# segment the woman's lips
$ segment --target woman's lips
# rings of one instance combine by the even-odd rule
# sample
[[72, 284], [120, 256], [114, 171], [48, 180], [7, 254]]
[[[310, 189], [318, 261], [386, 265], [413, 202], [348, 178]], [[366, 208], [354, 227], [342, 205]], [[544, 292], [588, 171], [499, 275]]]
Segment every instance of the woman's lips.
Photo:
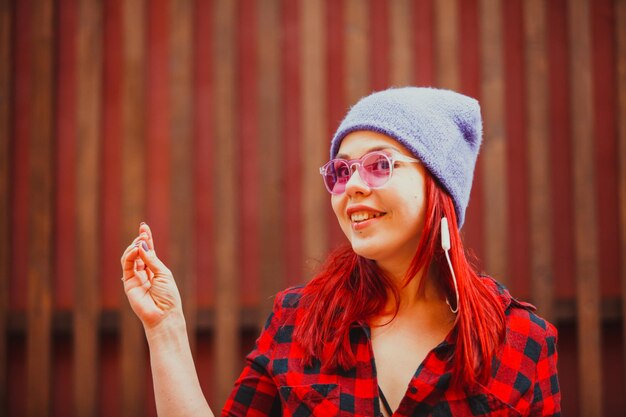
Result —
[[354, 213], [351, 217], [351, 223], [353, 230], [358, 231], [362, 230], [366, 228], [379, 221], [386, 213], [371, 213], [373, 212], [367, 213], [360, 212], [358, 213]]

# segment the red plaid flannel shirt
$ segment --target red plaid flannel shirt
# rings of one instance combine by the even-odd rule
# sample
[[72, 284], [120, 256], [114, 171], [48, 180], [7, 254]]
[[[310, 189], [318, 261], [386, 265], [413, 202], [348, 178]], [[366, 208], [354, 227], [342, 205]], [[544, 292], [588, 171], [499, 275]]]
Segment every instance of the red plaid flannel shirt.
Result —
[[[508, 290], [487, 277], [484, 281], [497, 292], [506, 312], [506, 340], [493, 362], [492, 377], [487, 384], [455, 389], [449, 387], [452, 368], [450, 357], [454, 350], [454, 331], [428, 354], [414, 375], [394, 416], [560, 416], [560, 393], [557, 372], [557, 332], [553, 325], [534, 314], [534, 307], [511, 298]], [[357, 359], [356, 367], [348, 370], [322, 371], [318, 360], [310, 367], [303, 366], [301, 348], [292, 339], [301, 292], [301, 288], [291, 288], [277, 295], [273, 311], [253, 350], [247, 357], [247, 365], [236, 383], [223, 411], [223, 416], [295, 416], [380, 416], [376, 372], [368, 325], [354, 323], [350, 336], [352, 347]]]

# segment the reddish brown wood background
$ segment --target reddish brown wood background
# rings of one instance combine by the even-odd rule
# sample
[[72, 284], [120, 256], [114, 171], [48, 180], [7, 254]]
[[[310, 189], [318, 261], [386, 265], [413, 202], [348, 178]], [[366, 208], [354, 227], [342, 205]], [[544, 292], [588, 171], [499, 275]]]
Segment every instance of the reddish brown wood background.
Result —
[[331, 134], [349, 105], [372, 90], [409, 84], [448, 87], [479, 98], [483, 108], [485, 138], [463, 235], [484, 269], [507, 285], [515, 296], [532, 301], [558, 327], [563, 413], [569, 416], [621, 416], [626, 408], [626, 319], [626, 82], [626, 0], [71, 0], [0, 0], [0, 416], [155, 416], [145, 339], [121, 291], [119, 257], [143, 219], [153, 227], [159, 252], [176, 275], [181, 288], [200, 379], [214, 410], [219, 410], [270, 307], [272, 294], [284, 287], [306, 281], [328, 250], [342, 240], [316, 167], [324, 163]]

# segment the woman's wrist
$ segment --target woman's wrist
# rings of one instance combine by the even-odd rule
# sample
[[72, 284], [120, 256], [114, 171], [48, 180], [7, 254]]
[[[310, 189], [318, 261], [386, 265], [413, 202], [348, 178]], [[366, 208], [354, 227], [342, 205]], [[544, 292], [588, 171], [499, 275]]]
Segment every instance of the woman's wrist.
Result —
[[161, 320], [157, 323], [149, 326], [144, 323], [144, 328], [147, 340], [149, 345], [167, 346], [173, 342], [176, 344], [181, 341], [188, 341], [187, 336], [186, 322], [182, 311], [171, 311]]

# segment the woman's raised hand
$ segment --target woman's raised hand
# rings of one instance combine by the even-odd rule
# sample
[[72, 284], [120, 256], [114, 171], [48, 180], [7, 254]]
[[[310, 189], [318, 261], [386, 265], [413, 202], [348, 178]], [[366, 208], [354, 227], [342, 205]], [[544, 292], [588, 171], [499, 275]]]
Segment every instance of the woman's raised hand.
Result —
[[127, 248], [122, 256], [121, 261], [123, 273], [122, 279], [126, 295], [133, 310], [146, 328], [153, 328], [172, 314], [182, 314], [181, 297], [171, 272], [156, 255], [151, 230], [147, 224], [142, 223], [139, 228], [139, 234]]

